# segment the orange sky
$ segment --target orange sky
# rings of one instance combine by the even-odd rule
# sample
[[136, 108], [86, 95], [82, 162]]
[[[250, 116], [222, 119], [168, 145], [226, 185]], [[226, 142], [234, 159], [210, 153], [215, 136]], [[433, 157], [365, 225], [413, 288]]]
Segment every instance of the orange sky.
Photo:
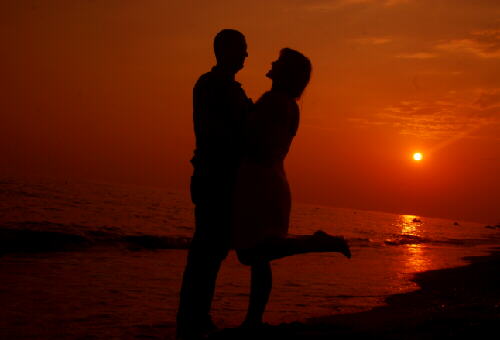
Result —
[[[251, 98], [257, 99], [271, 84], [264, 76], [281, 47], [292, 47], [309, 56], [314, 68], [311, 83], [300, 103], [302, 111], [301, 125], [287, 161], [287, 170], [295, 200], [328, 205], [473, 220], [491, 223], [500, 223], [500, 2], [493, 0], [278, 0], [256, 1], [110, 1], [9, 1], [0, 3], [0, 34], [2, 45], [2, 76], [0, 100], [0, 175], [35, 174], [172, 187], [187, 191], [194, 138], [191, 123], [191, 89], [198, 76], [208, 70], [214, 63], [211, 49], [213, 36], [222, 28], [237, 28], [247, 36], [249, 55], [245, 68], [237, 76]], [[410, 157], [415, 150], [424, 153], [424, 160], [417, 164]]]

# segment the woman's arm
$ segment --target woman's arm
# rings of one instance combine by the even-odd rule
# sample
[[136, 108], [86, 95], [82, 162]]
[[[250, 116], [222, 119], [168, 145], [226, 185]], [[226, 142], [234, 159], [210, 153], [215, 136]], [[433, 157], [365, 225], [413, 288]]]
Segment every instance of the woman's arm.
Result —
[[256, 110], [252, 115], [247, 126], [247, 144], [250, 155], [257, 160], [263, 162], [271, 162], [281, 160], [285, 157], [296, 129], [298, 114], [298, 109], [294, 101], [283, 96], [266, 94], [262, 97], [256, 105]]

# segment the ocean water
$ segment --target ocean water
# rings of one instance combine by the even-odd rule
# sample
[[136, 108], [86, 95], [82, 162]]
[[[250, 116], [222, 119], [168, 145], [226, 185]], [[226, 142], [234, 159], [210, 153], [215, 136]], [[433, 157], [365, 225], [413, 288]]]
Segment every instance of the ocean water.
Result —
[[[187, 194], [158, 188], [78, 181], [65, 181], [49, 179], [0, 178], [0, 338], [32, 338], [43, 339], [173, 337], [179, 287], [193, 225], [192, 205]], [[483, 254], [500, 243], [500, 228], [469, 222], [302, 204], [293, 202], [290, 232], [294, 234], [308, 234], [320, 229], [333, 234], [344, 235], [350, 243], [353, 257], [350, 261], [337, 253], [324, 253], [300, 255], [273, 262], [273, 290], [266, 314], [266, 321], [275, 324], [334, 314], [363, 311], [381, 304], [388, 295], [410, 291], [417, 288], [411, 280], [412, 273], [461, 265], [465, 256]], [[249, 269], [239, 264], [232, 252], [221, 268], [212, 313], [217, 324], [222, 327], [238, 326], [245, 314], [249, 284]]]

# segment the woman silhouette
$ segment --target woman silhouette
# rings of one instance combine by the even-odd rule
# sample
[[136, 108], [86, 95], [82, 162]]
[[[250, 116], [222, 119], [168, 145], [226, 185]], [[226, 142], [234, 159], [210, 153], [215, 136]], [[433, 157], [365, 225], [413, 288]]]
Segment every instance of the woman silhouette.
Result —
[[246, 125], [245, 146], [243, 157], [236, 181], [233, 212], [232, 243], [237, 252], [240, 262], [251, 267], [251, 283], [249, 307], [243, 327], [258, 327], [262, 325], [262, 318], [272, 287], [272, 274], [270, 261], [292, 255], [311, 252], [340, 252], [350, 259], [350, 249], [343, 237], [328, 235], [320, 230], [312, 235], [294, 236], [288, 234], [291, 199], [290, 191], [284, 168], [284, 160], [298, 128], [300, 112], [296, 102], [300, 97], [309, 82], [311, 71], [311, 62], [298, 51], [286, 48], [281, 50], [279, 58], [272, 63], [272, 69], [265, 75], [273, 81], [271, 90], [263, 94], [255, 105], [255, 110], [250, 114]]

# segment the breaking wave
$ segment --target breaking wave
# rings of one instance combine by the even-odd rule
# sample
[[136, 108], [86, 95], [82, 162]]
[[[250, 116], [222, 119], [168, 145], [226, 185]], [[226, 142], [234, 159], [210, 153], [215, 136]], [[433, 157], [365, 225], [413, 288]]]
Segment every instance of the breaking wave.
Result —
[[489, 244], [494, 243], [499, 240], [492, 235], [488, 238], [446, 238], [437, 240], [409, 234], [400, 234], [384, 240], [384, 244], [388, 246], [414, 245], [423, 244], [430, 244], [438, 246], [441, 245], [469, 246], [473, 246]]
[[97, 229], [87, 230], [90, 227], [71, 224], [65, 224], [49, 222], [27, 222], [9, 223], [0, 225], [0, 255], [22, 252], [25, 253], [59, 251], [72, 251], [81, 250], [93, 246], [115, 246], [123, 245], [132, 250], [147, 249], [188, 249], [191, 240], [189, 237], [181, 236], [173, 236], [137, 234], [123, 234], [118, 227], [101, 227]]
[[399, 234], [401, 235], [396, 235], [392, 238], [384, 240], [384, 243], [387, 245], [396, 246], [400, 245], [428, 243], [432, 240], [415, 235], [405, 234]]
[[[25, 221], [0, 224], [0, 256], [11, 253], [30, 253], [60, 251], [77, 251], [97, 246], [114, 247], [123, 247], [130, 250], [183, 249], [187, 249], [191, 242], [191, 237], [176, 235], [158, 235], [142, 233], [127, 233], [121, 228], [110, 226], [90, 226], [75, 224], [66, 224], [47, 221]], [[407, 245], [430, 244], [436, 246], [444, 245], [461, 246], [473, 246], [485, 244], [500, 243], [500, 233], [497, 237], [481, 238], [447, 238], [438, 240], [411, 234], [395, 234], [387, 238], [378, 241], [370, 238], [351, 238], [347, 240], [352, 247], [363, 248], [367, 247], [402, 246]]]

